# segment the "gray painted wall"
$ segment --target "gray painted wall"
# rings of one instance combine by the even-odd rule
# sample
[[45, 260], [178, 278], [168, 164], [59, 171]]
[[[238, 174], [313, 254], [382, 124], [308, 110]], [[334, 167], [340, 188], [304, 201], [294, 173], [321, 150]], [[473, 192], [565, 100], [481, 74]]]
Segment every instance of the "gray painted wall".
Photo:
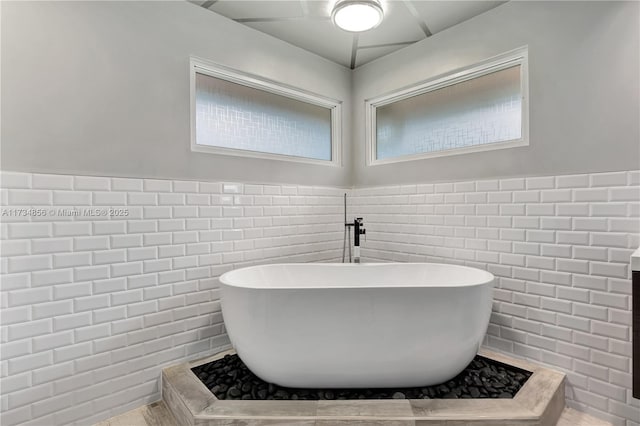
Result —
[[250, 159], [190, 152], [189, 107], [189, 56], [193, 55], [343, 101], [344, 164], [349, 164], [351, 70], [291, 45], [183, 1], [159, 2], [2, 2], [1, 30], [2, 76], [2, 170], [116, 176], [296, 183], [345, 186], [350, 183], [350, 167], [337, 168], [270, 160]]
[[[4, 170], [94, 175], [356, 186], [530, 175], [544, 175], [639, 169], [640, 163], [639, 98], [639, 4], [634, 2], [511, 2], [351, 72], [342, 67], [303, 50], [185, 2], [2, 2], [2, 93], [1, 166]], [[364, 121], [364, 100], [524, 45], [530, 46], [530, 146], [365, 168]], [[343, 146], [345, 167], [338, 168], [190, 152], [188, 59], [190, 54], [344, 101]]]
[[[398, 183], [444, 181], [493, 177], [546, 175], [640, 169], [639, 94], [639, 27], [640, 5], [635, 2], [509, 2], [450, 29], [356, 69], [354, 73], [353, 121], [354, 137], [354, 186], [384, 185]], [[529, 45], [530, 146], [369, 167], [365, 167], [364, 106], [365, 100], [508, 51], [524, 45]]]

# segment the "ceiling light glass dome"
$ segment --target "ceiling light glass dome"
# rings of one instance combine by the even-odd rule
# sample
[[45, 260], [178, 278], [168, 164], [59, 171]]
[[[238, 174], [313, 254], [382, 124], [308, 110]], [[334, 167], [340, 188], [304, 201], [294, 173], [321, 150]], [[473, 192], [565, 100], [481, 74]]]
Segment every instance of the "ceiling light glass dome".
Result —
[[338, 0], [333, 8], [331, 16], [335, 25], [344, 30], [351, 32], [360, 32], [369, 30], [378, 26], [381, 22], [384, 16], [383, 10], [379, 0]]

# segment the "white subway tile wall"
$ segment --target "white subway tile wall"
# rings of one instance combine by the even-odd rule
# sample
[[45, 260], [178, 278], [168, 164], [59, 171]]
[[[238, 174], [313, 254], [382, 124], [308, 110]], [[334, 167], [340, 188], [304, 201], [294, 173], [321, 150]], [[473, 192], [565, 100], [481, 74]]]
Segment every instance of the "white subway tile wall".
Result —
[[14, 173], [1, 173], [2, 213], [0, 217], [1, 291], [1, 329], [2, 425], [29, 424], [38, 425], [91, 424], [160, 398], [159, 376], [163, 366], [211, 354], [229, 345], [220, 310], [218, 276], [230, 269], [259, 263], [336, 261], [341, 256], [343, 229], [342, 188], [260, 185], [230, 183], [135, 179]]
[[629, 265], [630, 255], [640, 244], [640, 171], [583, 175], [538, 177], [437, 184], [410, 185], [356, 189], [352, 191], [351, 213], [364, 218], [367, 230], [367, 239], [361, 253], [368, 261], [433, 262], [457, 263], [486, 269], [496, 276], [492, 317], [485, 343], [488, 347], [546, 364], [566, 372], [568, 376], [567, 396], [569, 405], [621, 426], [638, 426], [640, 419], [640, 401], [631, 397], [631, 286]]
[[[0, 221], [1, 278], [1, 360], [3, 424], [90, 424], [159, 398], [158, 377], [163, 366], [212, 353], [229, 345], [220, 311], [217, 277], [231, 268], [265, 262], [338, 261], [342, 246], [342, 189], [312, 187], [3, 173], [0, 181], [3, 211]], [[640, 243], [640, 171], [585, 175], [526, 178], [357, 189], [350, 191], [351, 213], [364, 217], [368, 235], [362, 253], [368, 260], [452, 262], [485, 268], [497, 275], [494, 310], [485, 345], [567, 371], [569, 404], [619, 425], [638, 426], [639, 402], [631, 398], [630, 286], [629, 255]]]

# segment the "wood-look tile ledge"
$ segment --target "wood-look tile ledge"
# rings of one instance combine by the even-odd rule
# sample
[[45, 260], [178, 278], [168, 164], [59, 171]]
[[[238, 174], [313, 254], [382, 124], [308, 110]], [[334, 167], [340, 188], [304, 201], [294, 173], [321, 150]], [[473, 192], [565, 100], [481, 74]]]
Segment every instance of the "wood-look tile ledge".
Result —
[[194, 362], [176, 365], [163, 370], [163, 400], [180, 424], [198, 426], [239, 425], [253, 426], [270, 425], [350, 425], [455, 426], [462, 425], [485, 426], [551, 426], [556, 424], [564, 408], [564, 374], [484, 349], [479, 352], [484, 357], [532, 372], [532, 374], [513, 399], [442, 399], [376, 400], [297, 401], [283, 400], [218, 400], [190, 369], [234, 353], [231, 349]]

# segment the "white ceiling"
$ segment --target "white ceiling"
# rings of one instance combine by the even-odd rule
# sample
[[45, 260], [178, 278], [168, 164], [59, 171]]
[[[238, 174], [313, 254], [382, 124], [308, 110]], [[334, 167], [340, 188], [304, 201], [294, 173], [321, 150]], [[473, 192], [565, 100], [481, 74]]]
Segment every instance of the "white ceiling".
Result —
[[453, 0], [445, 1], [417, 0], [382, 0], [385, 17], [383, 21], [377, 28], [356, 35], [342, 30], [333, 25], [330, 18], [331, 9], [336, 0], [189, 0], [190, 2], [260, 31], [266, 33], [352, 69], [423, 39], [482, 13], [505, 2], [480, 0], [468, 1]]

